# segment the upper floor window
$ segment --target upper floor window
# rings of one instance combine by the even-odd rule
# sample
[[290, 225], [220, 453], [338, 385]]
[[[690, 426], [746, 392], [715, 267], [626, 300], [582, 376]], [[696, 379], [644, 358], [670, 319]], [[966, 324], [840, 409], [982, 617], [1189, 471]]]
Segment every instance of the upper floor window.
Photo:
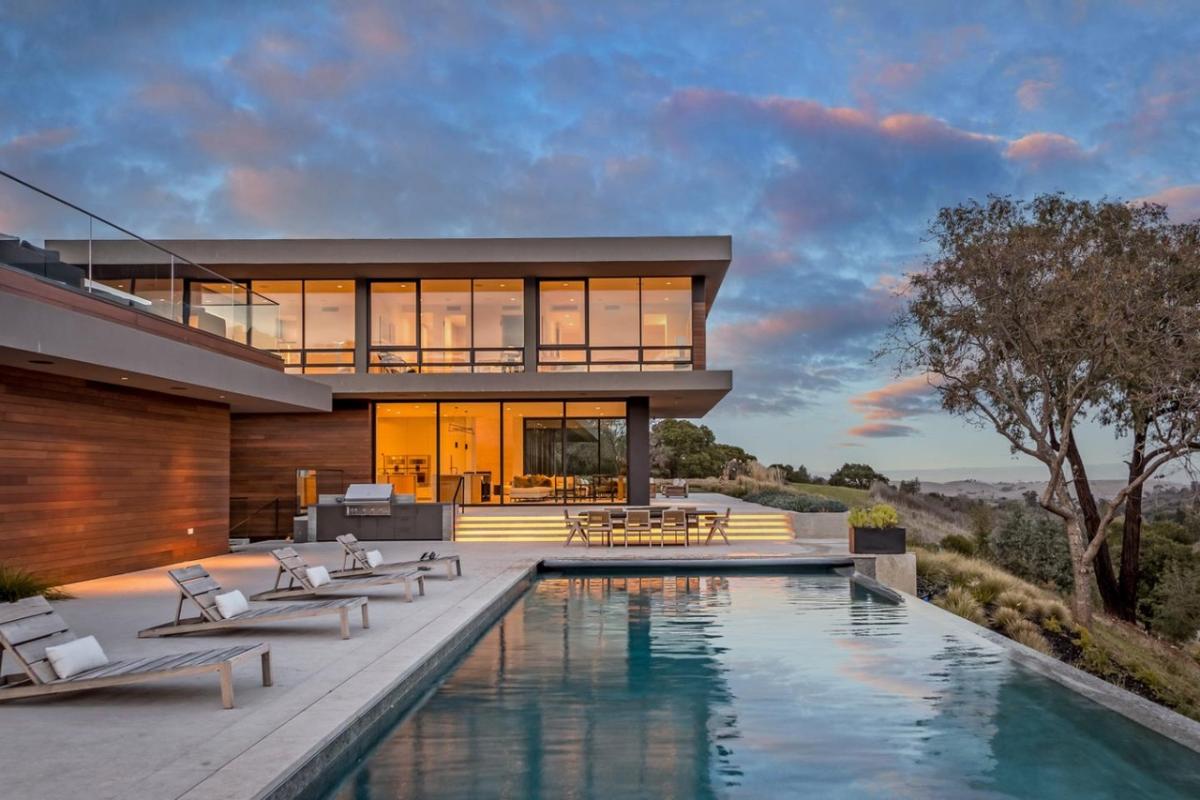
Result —
[[592, 278], [584, 280], [545, 280], [539, 284], [539, 371], [586, 371], [689, 370], [692, 366], [692, 283], [690, 276], [665, 278]]
[[524, 285], [522, 279], [428, 279], [408, 282], [379, 281], [371, 283], [370, 298], [372, 327], [370, 372], [464, 372], [519, 371], [523, 369], [524, 309]]
[[[349, 373], [354, 371], [355, 321], [354, 280], [300, 280], [256, 281], [249, 286], [252, 290], [276, 302], [277, 306], [263, 309], [273, 317], [266, 325], [257, 319], [252, 330], [252, 346], [281, 354], [288, 371], [310, 373]], [[253, 308], [250, 313], [259, 314], [258, 308]]]

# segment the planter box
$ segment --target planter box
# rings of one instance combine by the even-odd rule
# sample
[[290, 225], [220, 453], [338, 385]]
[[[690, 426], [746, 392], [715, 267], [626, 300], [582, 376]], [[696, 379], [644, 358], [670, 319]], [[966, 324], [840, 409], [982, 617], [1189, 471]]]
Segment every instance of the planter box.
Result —
[[898, 527], [880, 528], [863, 528], [851, 527], [850, 532], [850, 552], [856, 554], [902, 554], [906, 552], [906, 529]]

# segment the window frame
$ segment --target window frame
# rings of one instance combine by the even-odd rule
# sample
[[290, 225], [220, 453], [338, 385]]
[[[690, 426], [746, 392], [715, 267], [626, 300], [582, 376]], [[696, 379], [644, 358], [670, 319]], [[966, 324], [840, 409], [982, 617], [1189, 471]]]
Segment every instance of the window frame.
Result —
[[[693, 276], [593, 276], [537, 278], [538, 323], [537, 338], [537, 372], [661, 371], [692, 371], [695, 344], [694, 329], [688, 333], [692, 341], [686, 346], [645, 346], [644, 341], [644, 322], [643, 283], [646, 278], [686, 278], [695, 286]], [[594, 277], [635, 279], [638, 283], [638, 344], [634, 346], [592, 346], [590, 325], [591, 317], [591, 281]], [[543, 344], [541, 325], [541, 284], [546, 283], [583, 282], [583, 343], [574, 345]], [[636, 350], [637, 360], [608, 361], [594, 358], [593, 353]], [[581, 351], [585, 354], [583, 360], [543, 360], [543, 353], [565, 352]], [[647, 352], [680, 351], [686, 353], [686, 358], [668, 359], [646, 359]]]

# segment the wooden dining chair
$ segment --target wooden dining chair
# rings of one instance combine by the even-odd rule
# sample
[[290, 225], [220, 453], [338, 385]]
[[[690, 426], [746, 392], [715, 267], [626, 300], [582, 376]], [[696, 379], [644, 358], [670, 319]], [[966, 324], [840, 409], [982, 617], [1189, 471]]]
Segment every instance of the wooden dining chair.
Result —
[[689, 534], [688, 516], [685, 511], [677, 509], [669, 509], [663, 511], [660, 529], [660, 546], [665, 546], [665, 539], [669, 533], [677, 544], [682, 533], [684, 545], [688, 544]]
[[576, 536], [580, 537], [586, 546], [590, 546], [590, 539], [587, 532], [584, 527], [582, 520], [572, 517], [568, 509], [564, 508], [563, 511], [564, 520], [567, 531], [567, 537], [563, 545], [568, 547]]
[[629, 510], [626, 515], [624, 527], [624, 545], [628, 547], [630, 535], [637, 533], [638, 545], [642, 544], [643, 534], [652, 544], [652, 536], [651, 515], [649, 510]]
[[729, 543], [728, 534], [728, 527], [731, 515], [731, 508], [727, 507], [725, 514], [716, 517], [712, 520], [708, 534], [704, 545], [710, 544], [713, 537], [719, 535], [727, 546]]
[[589, 544], [599, 533], [601, 543], [607, 543], [610, 548], [613, 544], [613, 528], [611, 511], [605, 510], [592, 510], [587, 512], [585, 529]]

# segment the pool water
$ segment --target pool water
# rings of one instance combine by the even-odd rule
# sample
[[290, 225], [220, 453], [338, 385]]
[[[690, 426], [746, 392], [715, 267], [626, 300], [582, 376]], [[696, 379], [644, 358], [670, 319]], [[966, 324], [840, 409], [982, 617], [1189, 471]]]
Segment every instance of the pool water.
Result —
[[330, 795], [341, 800], [376, 798], [719, 798], [802, 797], [825, 798], [1200, 798], [1200, 756], [1012, 662], [1002, 648], [902, 605], [894, 605], [834, 574], [543, 578], [483, 637], [435, 690], [385, 735]]

